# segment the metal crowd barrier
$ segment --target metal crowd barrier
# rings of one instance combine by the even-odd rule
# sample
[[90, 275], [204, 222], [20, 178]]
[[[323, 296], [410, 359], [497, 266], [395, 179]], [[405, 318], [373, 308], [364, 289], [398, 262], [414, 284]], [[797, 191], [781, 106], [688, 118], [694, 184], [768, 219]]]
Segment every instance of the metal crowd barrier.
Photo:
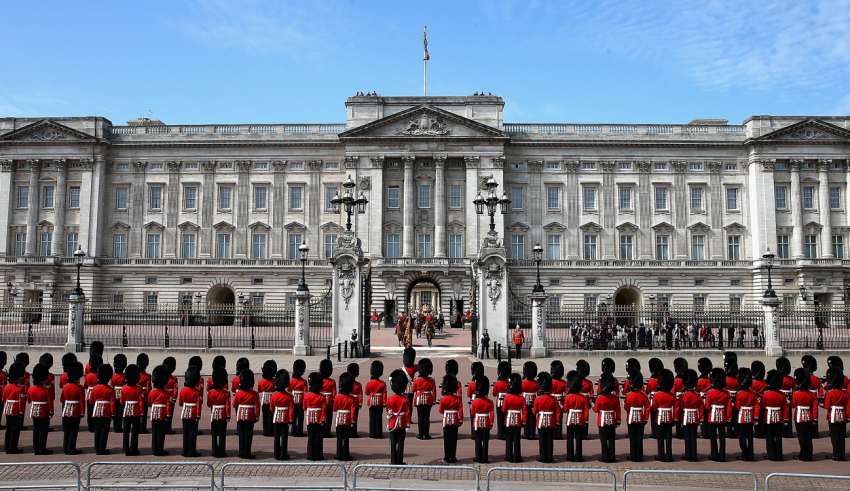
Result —
[[0, 463], [0, 489], [33, 489], [72, 490], [81, 491], [81, 470], [78, 464], [71, 462], [19, 462], [15, 463]]
[[264, 489], [291, 490], [347, 490], [347, 472], [344, 465], [337, 463], [306, 463], [271, 462], [267, 463], [227, 463], [220, 468], [220, 491], [231, 490]]
[[89, 464], [86, 470], [85, 488], [90, 491], [94, 489], [159, 489], [182, 490], [204, 490], [215, 491], [215, 471], [212, 465], [204, 462], [147, 462], [125, 461], [123, 462], [96, 462]]
[[[753, 491], [758, 491], [758, 480], [754, 473], [742, 471], [682, 470], [662, 470], [640, 469], [626, 471], [623, 476], [623, 491], [628, 491], [629, 476], [656, 474], [665, 475], [665, 486], [673, 488], [682, 486], [687, 487], [687, 479], [692, 478], [696, 475], [710, 476], [714, 479], [733, 476], [751, 479]], [[726, 481], [720, 482], [714, 480], [709, 487], [728, 490], [739, 489], [750, 489], [749, 484], [745, 487], [733, 487], [732, 483]], [[682, 482], [678, 482], [675, 477], [686, 479]]]
[[[590, 467], [585, 468], [533, 467], [519, 467], [504, 466], [491, 468], [487, 471], [486, 478], [487, 482], [486, 491], [501, 489], [517, 489], [517, 485], [524, 483], [535, 489], [548, 489], [545, 483], [553, 483], [552, 489], [562, 488], [565, 484], [577, 482], [570, 479], [564, 479], [556, 474], [592, 474], [610, 477], [610, 487], [611, 491], [617, 491], [617, 475], [612, 471], [606, 468]], [[522, 474], [543, 474], [543, 480], [530, 481], [522, 478]], [[503, 479], [496, 477], [500, 474], [519, 474], [519, 476], [507, 479]], [[607, 478], [605, 483], [592, 482], [592, 483], [581, 482], [582, 485], [593, 485], [598, 484], [608, 486]]]
[[[764, 491], [770, 491], [770, 489], [783, 489], [781, 487], [775, 486], [771, 488], [771, 480], [778, 480], [782, 478], [791, 478], [811, 480], [833, 480], [850, 481], [850, 476], [844, 475], [807, 474], [799, 473], [771, 473], [766, 476], [764, 483]], [[799, 483], [788, 489], [814, 489], [811, 483], [807, 483], [801, 486]], [[843, 490], [850, 488], [850, 483], [843, 486]]]
[[[438, 465], [397, 465], [361, 464], [354, 467], [352, 481], [352, 490], [388, 491], [399, 490], [456, 491], [478, 491], [480, 480], [478, 469], [472, 466]], [[417, 481], [412, 485], [404, 485], [404, 481]]]

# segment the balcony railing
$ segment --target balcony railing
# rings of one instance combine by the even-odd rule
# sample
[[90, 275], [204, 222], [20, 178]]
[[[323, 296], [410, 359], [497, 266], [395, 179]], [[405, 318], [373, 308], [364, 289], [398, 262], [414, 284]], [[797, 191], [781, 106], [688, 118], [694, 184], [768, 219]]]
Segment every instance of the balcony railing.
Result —
[[727, 136], [744, 136], [744, 127], [739, 125], [681, 125], [659, 124], [584, 124], [562, 123], [504, 123], [504, 129], [508, 134], [517, 135], [571, 135], [586, 136], [593, 135], [606, 136], [610, 135], [615, 137], [640, 135], [653, 136], [687, 136], [685, 137], [712, 135]]
[[471, 260], [467, 258], [378, 258], [374, 263], [379, 266], [384, 265], [391, 266], [418, 266], [422, 265], [439, 266], [443, 266], [447, 267], [452, 266], [470, 266]]
[[[676, 268], [680, 267], [693, 268], [707, 267], [746, 268], [752, 267], [754, 262], [749, 260], [632, 260], [543, 260], [540, 267], [557, 268]], [[536, 267], [535, 261], [528, 259], [509, 259], [509, 265], [513, 267]]]
[[330, 123], [332, 124], [254, 124], [192, 125], [158, 125], [136, 126], [113, 126], [110, 133], [114, 136], [155, 135], [191, 136], [198, 135], [219, 135], [230, 136], [234, 135], [265, 136], [310, 135], [335, 135], [345, 130], [345, 124]]
[[[263, 259], [241, 258], [122, 258], [104, 257], [97, 260], [98, 265], [134, 265], [138, 266], [153, 265], [203, 266], [266, 266], [301, 267], [301, 261], [290, 259]], [[329, 266], [328, 260], [322, 259], [309, 259], [305, 265], [309, 267], [324, 267]]]

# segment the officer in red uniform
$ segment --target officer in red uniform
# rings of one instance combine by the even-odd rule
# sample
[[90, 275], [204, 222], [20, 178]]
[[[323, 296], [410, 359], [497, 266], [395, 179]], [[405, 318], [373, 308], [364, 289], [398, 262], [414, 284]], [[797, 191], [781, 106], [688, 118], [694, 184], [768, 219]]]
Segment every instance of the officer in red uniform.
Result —
[[92, 407], [92, 424], [94, 428], [94, 442], [97, 455], [108, 455], [110, 452], [108, 448], [108, 439], [110, 427], [110, 423], [113, 413], [115, 405], [115, 393], [110, 384], [113, 375], [113, 371], [111, 365], [103, 364], [98, 367], [97, 372], [97, 385], [93, 387], [88, 398], [88, 402]]
[[791, 413], [796, 426], [798, 440], [800, 448], [798, 459], [802, 461], [811, 461], [813, 457], [812, 432], [812, 422], [818, 411], [818, 401], [816, 395], [809, 391], [810, 383], [810, 373], [804, 368], [798, 368], [794, 373], [795, 381], [797, 385], [796, 390], [793, 392], [791, 400]]
[[393, 465], [404, 465], [404, 447], [406, 432], [410, 422], [410, 417], [411, 407], [407, 398], [404, 393], [408, 385], [409, 375], [402, 370], [394, 370], [390, 376], [390, 387], [393, 393], [387, 400], [387, 405], [388, 419], [387, 426], [389, 434], [390, 446], [390, 463]]
[[783, 383], [783, 375], [776, 370], [770, 370], [767, 374], [767, 388], [762, 396], [762, 407], [764, 411], [765, 435], [768, 460], [779, 461], [783, 460], [782, 442], [783, 436], [783, 426], [789, 419], [789, 406], [785, 395], [781, 390]]
[[566, 457], [568, 461], [575, 462], [583, 462], [582, 445], [584, 431], [589, 415], [589, 405], [588, 398], [582, 394], [582, 385], [583, 379], [576, 371], [572, 371], [567, 374], [568, 386], [568, 393], [565, 397], [562, 406], [566, 421], [566, 446], [567, 450]]
[[444, 376], [441, 386], [443, 394], [439, 402], [438, 410], [442, 417], [443, 436], [444, 444], [444, 462], [448, 464], [457, 462], [456, 455], [458, 430], [463, 421], [463, 405], [461, 400], [457, 395], [458, 382], [454, 376], [450, 375]]
[[90, 370], [85, 373], [84, 380], [84, 385], [87, 404], [87, 428], [90, 433], [94, 433], [94, 426], [92, 420], [92, 411], [93, 407], [89, 401], [89, 397], [91, 392], [98, 383], [97, 374], [97, 370], [102, 364], [101, 355], [91, 354], [87, 366]]
[[646, 423], [650, 413], [650, 404], [649, 399], [643, 390], [643, 378], [639, 370], [634, 371], [628, 381], [629, 390], [626, 395], [624, 402], [624, 411], [627, 422], [628, 433], [630, 442], [630, 460], [634, 462], [643, 462], [643, 439]]
[[737, 415], [736, 421], [738, 438], [741, 449], [741, 459], [745, 461], [753, 461], [754, 457], [753, 444], [754, 422], [758, 421], [760, 412], [760, 400], [759, 396], [752, 388], [752, 378], [750, 368], [743, 367], [738, 370], [739, 389], [735, 398], [734, 404]]
[[125, 383], [124, 376], [124, 371], [127, 365], [127, 359], [124, 354], [118, 353], [113, 358], [113, 375], [110, 384], [115, 393], [116, 405], [112, 420], [113, 432], [118, 433], [123, 433], [123, 405], [118, 403], [121, 399], [121, 392]]
[[39, 363], [34, 366], [32, 374], [32, 384], [27, 390], [27, 398], [30, 404], [30, 414], [33, 424], [33, 450], [35, 455], [48, 455], [54, 453], [47, 449], [47, 439], [50, 420], [53, 414], [53, 401], [50, 397], [50, 392], [45, 385], [47, 381], [49, 370], [45, 365]]
[[475, 455], [474, 462], [482, 464], [489, 463], [489, 444], [490, 432], [494, 422], [494, 404], [488, 397], [490, 383], [488, 378], [482, 373], [476, 380], [476, 396], [469, 407], [472, 414], [472, 427], [475, 443]]
[[303, 427], [304, 429], [304, 417], [303, 398], [307, 391], [307, 382], [303, 377], [306, 370], [306, 363], [303, 359], [298, 359], [293, 362], [293, 366], [290, 381], [289, 391], [293, 398], [293, 404], [294, 412], [292, 418], [291, 432], [292, 436], [299, 437], [304, 436]]
[[165, 366], [161, 365], [155, 367], [151, 375], [153, 388], [148, 395], [147, 401], [150, 408], [151, 428], [151, 440], [152, 452], [154, 456], [165, 456], [169, 454], [165, 449], [165, 439], [167, 432], [169, 415], [173, 410], [172, 400], [167, 388], [169, 377], [169, 371]]
[[349, 444], [354, 418], [356, 414], [356, 405], [352, 394], [354, 377], [346, 371], [340, 375], [339, 382], [339, 393], [335, 395], [333, 406], [333, 415], [336, 428], [336, 438], [337, 442], [335, 458], [340, 461], [349, 461], [353, 460], [350, 454], [350, 446]]
[[240, 384], [239, 389], [234, 396], [232, 404], [237, 413], [237, 433], [239, 441], [239, 457], [245, 459], [254, 459], [255, 457], [252, 451], [252, 446], [254, 427], [259, 418], [260, 410], [260, 402], [258, 394], [254, 389], [254, 373], [249, 369], [244, 369], [240, 375]]
[[786, 398], [786, 403], [789, 404], [789, 416], [785, 422], [785, 425], [783, 429], [783, 438], [789, 438], [793, 437], [793, 424], [792, 419], [790, 416], [790, 406], [791, 396], [796, 386], [795, 380], [791, 375], [792, 368], [789, 360], [785, 357], [781, 357], [776, 359], [776, 369], [782, 377], [781, 388], [780, 390]]
[[324, 437], [332, 437], [331, 429], [333, 409], [333, 404], [337, 391], [336, 381], [333, 378], [333, 365], [330, 359], [322, 359], [319, 365], [319, 372], [322, 377], [322, 387], [321, 394], [325, 399], [326, 406], [325, 411], [326, 416], [324, 420]]
[[[567, 390], [567, 383], [564, 379], [565, 369], [563, 363], [559, 360], [553, 360], [550, 365], [550, 370], [552, 385], [551, 395], [555, 398], [558, 403], [559, 407], [562, 407]], [[562, 416], [555, 424], [554, 439], [559, 440], [563, 439]]]
[[[824, 398], [824, 404], [825, 413], [829, 426], [829, 430], [833, 451], [832, 459], [836, 461], [845, 461], [846, 417], [850, 400], [844, 384], [845, 378], [843, 371], [839, 368], [837, 364], [833, 364], [827, 371], [827, 391]], [[11, 367], [10, 369], [10, 380], [11, 378]]]
[[619, 398], [616, 393], [615, 386], [615, 380], [613, 376], [609, 374], [603, 374], [600, 380], [600, 392], [597, 397], [594, 406], [594, 410], [597, 414], [597, 425], [599, 429], [599, 435], [601, 446], [601, 456], [600, 461], [607, 463], [612, 463], [616, 462], [616, 453], [615, 449], [616, 429], [619, 425], [621, 421], [621, 411]]
[[658, 389], [653, 395], [651, 401], [651, 406], [656, 422], [656, 437], [658, 445], [658, 449], [656, 460], [667, 462], [672, 462], [672, 429], [678, 413], [678, 402], [672, 392], [674, 377], [673, 373], [667, 369], [662, 369], [658, 374]]
[[23, 452], [19, 447], [19, 439], [22, 426], [25, 409], [26, 399], [26, 394], [23, 389], [23, 379], [25, 371], [23, 365], [16, 362], [11, 364], [8, 371], [8, 382], [3, 388], [3, 412], [6, 417], [6, 427], [5, 434], [4, 449], [7, 454], [18, 454]]
[[684, 382], [684, 392], [679, 400], [679, 410], [678, 419], [682, 422], [684, 443], [685, 443], [685, 460], [692, 462], [698, 461], [697, 450], [697, 435], [698, 429], [705, 416], [705, 410], [703, 400], [705, 395], [698, 393], [698, 386], [699, 380], [697, 374], [694, 370], [689, 370], [685, 373]]
[[347, 367], [347, 371], [352, 377], [353, 383], [351, 395], [354, 400], [355, 408], [355, 412], [353, 418], [353, 422], [351, 427], [350, 438], [359, 438], [358, 425], [359, 414], [364, 401], [363, 385], [357, 380], [360, 374], [360, 368], [358, 363], [350, 363]]
[[[760, 402], [763, 394], [767, 389], [767, 384], [765, 380], [766, 367], [761, 361], [756, 360], [751, 363], [750, 369], [752, 378], [751, 388], [757, 395]], [[765, 434], [764, 416], [763, 405], [760, 404], [761, 409], [758, 418], [754, 427], [754, 437], [759, 438], [763, 438]]]
[[501, 409], [505, 419], [505, 423], [506, 461], [513, 463], [518, 463], [522, 462], [521, 451], [520, 430], [525, 424], [527, 417], [527, 407], [525, 403], [525, 399], [522, 394], [522, 378], [516, 373], [510, 375], [508, 391], [502, 404]]
[[288, 443], [289, 427], [291, 423], [294, 410], [292, 398], [287, 390], [290, 385], [290, 376], [288, 371], [284, 369], [277, 370], [275, 379], [276, 385], [276, 391], [272, 394], [269, 406], [272, 414], [273, 436], [273, 443], [274, 459], [282, 461], [289, 460], [288, 447]]
[[[664, 367], [663, 362], [658, 358], [649, 358], [648, 365], [650, 376], [646, 384], [646, 391], [651, 403], [654, 395], [658, 390], [658, 384], [661, 371]], [[650, 425], [652, 438], [657, 438], [657, 419], [654, 408], [651, 404]]]
[[212, 377], [212, 382], [207, 391], [207, 406], [209, 407], [211, 415], [210, 419], [212, 456], [216, 458], [222, 458], [226, 457], [226, 436], [227, 424], [231, 414], [231, 401], [230, 392], [228, 389], [228, 375], [224, 366], [213, 367]]
[[370, 379], [365, 388], [365, 396], [367, 405], [369, 408], [369, 437], [375, 439], [379, 439], [383, 438], [383, 413], [387, 398], [387, 387], [385, 382], [381, 379], [384, 369], [383, 363], [378, 360], [374, 360], [371, 364], [370, 369]]
[[323, 453], [323, 441], [325, 429], [325, 420], [331, 417], [326, 415], [327, 409], [327, 404], [325, 398], [322, 394], [323, 382], [322, 375], [318, 372], [311, 372], [308, 377], [308, 391], [304, 395], [302, 400], [305, 417], [305, 423], [307, 427], [307, 459], [313, 461], [319, 461], [324, 460]]
[[418, 370], [419, 376], [413, 381], [414, 403], [417, 411], [418, 431], [417, 439], [422, 440], [427, 440], [431, 439], [430, 432], [430, 415], [431, 409], [436, 399], [436, 385], [431, 375], [433, 371], [433, 366], [430, 358], [422, 358], [418, 365]]
[[257, 385], [257, 390], [260, 400], [262, 419], [262, 432], [263, 436], [272, 437], [273, 433], [271, 418], [270, 401], [272, 394], [275, 390], [275, 378], [277, 370], [277, 363], [273, 360], [267, 360], [262, 364], [261, 374], [261, 378]]
[[500, 410], [508, 390], [510, 376], [511, 372], [510, 365], [507, 361], [501, 361], [497, 366], [497, 379], [492, 388], [492, 393], [496, 406], [497, 438], [501, 440], [505, 439], [505, 426], [504, 413]]
[[60, 395], [60, 403], [62, 407], [63, 450], [66, 455], [76, 455], [80, 453], [76, 446], [77, 438], [79, 432], [80, 422], [86, 405], [85, 398], [85, 391], [79, 382], [83, 374], [83, 365], [78, 361], [71, 361], [67, 366], [67, 376]]
[[539, 389], [538, 395], [535, 399], [532, 409], [536, 424], [536, 428], [538, 432], [539, 454], [538, 460], [543, 463], [554, 463], [553, 451], [555, 426], [561, 417], [561, 408], [559, 402], [551, 395], [552, 381], [551, 376], [546, 372], [540, 372], [537, 378]]
[[711, 373], [712, 388], [706, 394], [705, 406], [708, 419], [708, 429], [711, 445], [711, 460], [722, 462], [726, 460], [725, 442], [726, 438], [726, 429], [732, 417], [732, 404], [729, 392], [725, 389], [726, 379], [726, 374], [723, 369], [714, 368]]
[[[149, 364], [149, 356], [145, 353], [140, 353], [136, 359], [136, 365], [139, 371], [139, 377], [138, 386], [141, 391], [141, 395], [147, 400], [152, 387], [151, 375], [147, 371]], [[139, 434], [148, 434], [147, 422], [149, 411], [149, 404], [145, 403], [143, 410], [143, 414], [140, 418], [140, 425]]]
[[184, 376], [184, 386], [181, 390], [178, 397], [178, 401], [181, 406], [181, 417], [183, 429], [183, 449], [182, 456], [189, 458], [199, 457], [200, 453], [197, 450], [197, 439], [199, 422], [203, 405], [203, 398], [198, 386], [201, 381], [201, 375], [196, 366], [190, 366]]
[[145, 412], [146, 401], [145, 396], [142, 390], [139, 386], [140, 373], [137, 365], [131, 364], [124, 369], [124, 383], [120, 392], [120, 396], [117, 400], [117, 405], [122, 408], [123, 435], [122, 442], [122, 447], [126, 456], [135, 456], [140, 454], [138, 447], [138, 437], [141, 424], [141, 420]]
[[[526, 361], [523, 366], [522, 394], [525, 399], [526, 409], [526, 414], [533, 415], [533, 403], [539, 389], [536, 379], [538, 370], [535, 362], [531, 361]], [[536, 424], [533, 417], [525, 418], [524, 435], [525, 439], [530, 440], [536, 439]]]

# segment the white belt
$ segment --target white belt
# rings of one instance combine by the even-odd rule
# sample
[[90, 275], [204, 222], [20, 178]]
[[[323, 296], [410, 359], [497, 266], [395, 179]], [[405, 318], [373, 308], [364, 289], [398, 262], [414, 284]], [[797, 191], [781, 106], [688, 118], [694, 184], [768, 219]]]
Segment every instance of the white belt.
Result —
[[632, 407], [629, 409], [628, 424], [643, 423], [643, 407]]

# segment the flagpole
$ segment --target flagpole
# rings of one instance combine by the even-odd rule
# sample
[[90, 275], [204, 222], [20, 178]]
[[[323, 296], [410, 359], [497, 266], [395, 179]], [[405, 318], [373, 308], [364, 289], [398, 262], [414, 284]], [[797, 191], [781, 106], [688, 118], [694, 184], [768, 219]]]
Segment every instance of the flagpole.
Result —
[[426, 96], [428, 95], [428, 63], [430, 56], [428, 51], [427, 24], [423, 28], [423, 95]]
[[426, 96], [428, 95], [428, 60], [424, 58], [423, 63], [423, 95]]

